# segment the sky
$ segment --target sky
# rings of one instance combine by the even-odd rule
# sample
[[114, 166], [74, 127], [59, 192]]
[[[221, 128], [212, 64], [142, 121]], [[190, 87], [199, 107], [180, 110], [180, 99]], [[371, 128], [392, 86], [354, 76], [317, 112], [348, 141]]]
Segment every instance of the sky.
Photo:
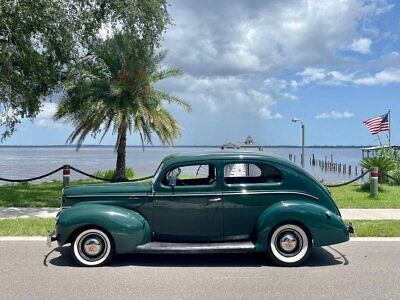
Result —
[[[380, 0], [269, 1], [263, 0], [170, 0], [170, 10], [174, 23], [163, 36], [162, 48], [169, 50], [163, 66], [181, 68], [184, 76], [159, 82], [158, 87], [189, 102], [192, 106], [192, 112], [188, 113], [177, 107], [168, 107], [182, 127], [182, 138], [175, 141], [175, 145], [219, 145], [232, 141], [242, 141], [250, 134], [256, 142], [266, 145], [299, 145], [301, 141], [301, 125], [290, 122], [293, 116], [302, 119], [306, 128], [306, 145], [374, 145], [378, 143], [377, 137], [370, 134], [361, 121], [384, 114], [390, 109], [392, 118], [392, 143], [400, 144], [400, 1]], [[56, 103], [45, 102], [39, 115], [34, 121], [23, 120], [14, 136], [6, 141], [5, 145], [59, 145], [64, 143], [72, 129], [70, 125], [53, 121], [52, 116], [56, 109]], [[134, 134], [127, 139], [129, 145], [140, 145], [139, 137]], [[110, 145], [115, 143], [115, 136], [107, 135], [101, 144]], [[89, 137], [85, 144], [98, 144], [98, 140]], [[382, 143], [387, 143], [387, 134], [381, 133]], [[155, 137], [154, 144], [160, 144]]]

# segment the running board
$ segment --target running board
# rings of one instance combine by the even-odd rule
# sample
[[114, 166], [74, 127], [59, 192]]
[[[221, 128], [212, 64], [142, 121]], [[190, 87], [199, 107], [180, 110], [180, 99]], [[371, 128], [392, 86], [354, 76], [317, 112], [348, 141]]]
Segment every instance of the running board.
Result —
[[141, 253], [162, 254], [173, 253], [186, 254], [227, 253], [240, 253], [255, 252], [255, 244], [251, 242], [239, 242], [207, 243], [176, 243], [156, 242], [153, 242], [138, 246], [134, 252]]

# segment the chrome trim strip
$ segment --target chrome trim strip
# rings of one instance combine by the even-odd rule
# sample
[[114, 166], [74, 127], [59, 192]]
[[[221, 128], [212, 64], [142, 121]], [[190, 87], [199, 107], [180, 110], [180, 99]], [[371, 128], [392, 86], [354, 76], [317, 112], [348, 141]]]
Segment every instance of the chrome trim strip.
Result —
[[151, 196], [151, 194], [126, 194], [128, 193], [120, 194], [109, 194], [105, 193], [103, 194], [97, 194], [79, 195], [73, 195], [65, 196], [64, 194], [64, 197], [69, 198], [73, 198], [90, 197], [144, 197]]
[[292, 191], [248, 191], [244, 192], [231, 192], [223, 193], [223, 195], [248, 195], [267, 194], [291, 194], [300, 195], [312, 198], [316, 200], [319, 200], [319, 198], [307, 193]]
[[307, 193], [292, 191], [238, 191], [236, 192], [227, 192], [221, 193], [223, 192], [215, 193], [217, 192], [203, 193], [175, 193], [143, 194], [103, 194], [81, 195], [76, 195], [64, 196], [67, 198], [83, 198], [104, 197], [182, 197], [205, 196], [217, 196], [248, 195], [257, 195], [280, 194], [288, 194], [299, 195], [311, 198], [319, 201], [319, 198]]
[[[301, 192], [289, 191], [247, 191], [243, 192], [240, 191], [236, 192], [226, 192], [222, 193], [222, 195], [222, 196], [241, 195], [253, 195], [274, 194], [291, 194], [300, 195], [318, 200], [319, 200], [319, 198], [309, 194]], [[161, 197], [175, 197], [196, 196], [219, 196], [221, 195], [221, 193], [178, 193], [174, 194], [156, 194], [152, 196]]]
[[213, 192], [211, 193], [171, 193], [173, 194], [167, 193], [160, 193], [158, 194], [156, 193], [152, 196], [157, 197], [181, 197], [198, 196], [222, 196], [222, 192], [216, 193], [217, 192]]

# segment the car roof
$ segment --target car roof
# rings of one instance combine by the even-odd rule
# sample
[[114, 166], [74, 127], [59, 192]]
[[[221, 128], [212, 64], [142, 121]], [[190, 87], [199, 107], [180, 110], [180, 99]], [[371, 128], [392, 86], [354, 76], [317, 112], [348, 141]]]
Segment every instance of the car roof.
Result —
[[260, 151], [227, 150], [221, 150], [217, 151], [188, 152], [172, 154], [164, 158], [163, 163], [164, 167], [168, 165], [179, 163], [192, 163], [216, 160], [234, 160], [241, 159], [256, 160], [268, 162], [282, 165], [295, 170], [311, 180], [319, 184], [319, 183], [314, 177], [299, 166], [292, 162], [283, 158], [268, 154], [264, 152]]
[[167, 156], [164, 160], [164, 164], [171, 164], [188, 162], [192, 163], [193, 162], [203, 161], [239, 159], [248, 159], [263, 160], [283, 164], [292, 167], [298, 168], [297, 166], [289, 161], [279, 157], [267, 154], [263, 152], [250, 151], [234, 150], [222, 150], [218, 151], [213, 151], [191, 152], [187, 152], [174, 154]]

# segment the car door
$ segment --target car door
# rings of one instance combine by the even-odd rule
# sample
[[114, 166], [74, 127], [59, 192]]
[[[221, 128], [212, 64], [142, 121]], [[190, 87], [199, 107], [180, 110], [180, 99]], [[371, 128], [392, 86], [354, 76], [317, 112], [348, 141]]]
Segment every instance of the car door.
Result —
[[233, 160], [224, 162], [222, 179], [223, 185], [224, 223], [224, 241], [243, 240], [247, 240], [252, 238], [257, 220], [267, 207], [283, 199], [280, 191], [282, 187], [283, 175], [279, 169], [268, 162], [260, 161]]
[[[154, 239], [158, 241], [181, 242], [202, 242], [223, 241], [223, 216], [221, 183], [217, 173], [216, 165], [205, 162], [192, 164], [180, 164], [167, 167], [160, 175], [158, 182], [155, 183], [154, 192]], [[168, 178], [169, 174], [176, 172], [179, 167], [181, 173], [177, 176], [175, 185], [171, 186]]]

